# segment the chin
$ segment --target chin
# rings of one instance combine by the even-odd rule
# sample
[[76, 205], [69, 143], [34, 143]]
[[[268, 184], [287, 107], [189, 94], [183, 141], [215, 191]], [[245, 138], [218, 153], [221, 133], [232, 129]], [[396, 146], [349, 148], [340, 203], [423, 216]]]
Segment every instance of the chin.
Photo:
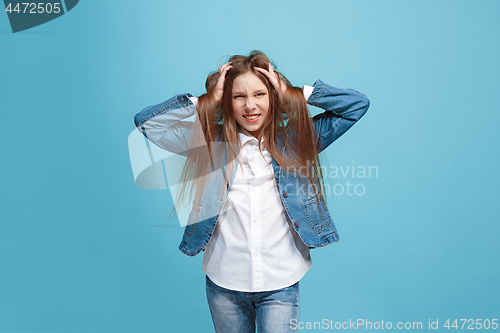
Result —
[[261, 129], [261, 126], [258, 126], [254, 127], [247, 128], [245, 129], [249, 132], [253, 132], [258, 131]]

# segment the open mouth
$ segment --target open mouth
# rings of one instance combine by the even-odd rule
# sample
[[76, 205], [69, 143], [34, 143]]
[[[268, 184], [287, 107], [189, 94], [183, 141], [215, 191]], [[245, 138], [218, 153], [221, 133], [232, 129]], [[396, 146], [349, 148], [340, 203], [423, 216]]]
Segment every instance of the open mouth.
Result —
[[255, 114], [251, 115], [243, 115], [244, 119], [245, 117], [247, 121], [256, 121], [260, 116], [260, 114]]

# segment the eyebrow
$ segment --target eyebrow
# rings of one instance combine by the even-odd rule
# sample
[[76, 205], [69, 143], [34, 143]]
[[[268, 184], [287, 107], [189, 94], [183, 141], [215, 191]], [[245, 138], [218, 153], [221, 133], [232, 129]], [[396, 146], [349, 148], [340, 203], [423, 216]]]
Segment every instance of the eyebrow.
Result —
[[[255, 91], [254, 90], [253, 94], [259, 93], [264, 92], [262, 93], [266, 93], [268, 92], [264, 89], [259, 89]], [[233, 97], [235, 95], [245, 95], [246, 93], [238, 91], [236, 91], [232, 93]]]

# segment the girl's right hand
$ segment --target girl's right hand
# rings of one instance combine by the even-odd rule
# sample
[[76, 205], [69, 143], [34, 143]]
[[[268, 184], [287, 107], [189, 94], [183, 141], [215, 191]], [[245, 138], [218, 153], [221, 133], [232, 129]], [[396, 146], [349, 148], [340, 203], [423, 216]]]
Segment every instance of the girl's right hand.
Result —
[[231, 69], [232, 67], [230, 63], [227, 63], [221, 66], [220, 66], [218, 70], [219, 74], [219, 78], [217, 80], [213, 94], [214, 99], [218, 105], [222, 100], [224, 88], [224, 84], [225, 78], [227, 71]]

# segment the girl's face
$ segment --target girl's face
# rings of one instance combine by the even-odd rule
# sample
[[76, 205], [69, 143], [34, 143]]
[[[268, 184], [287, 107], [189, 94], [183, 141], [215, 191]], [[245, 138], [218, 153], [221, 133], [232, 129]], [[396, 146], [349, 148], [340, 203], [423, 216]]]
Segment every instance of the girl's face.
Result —
[[232, 93], [232, 107], [234, 116], [238, 124], [256, 138], [259, 134], [268, 117], [270, 105], [268, 88], [266, 86], [256, 75], [251, 72], [247, 72], [236, 77], [233, 82]]

